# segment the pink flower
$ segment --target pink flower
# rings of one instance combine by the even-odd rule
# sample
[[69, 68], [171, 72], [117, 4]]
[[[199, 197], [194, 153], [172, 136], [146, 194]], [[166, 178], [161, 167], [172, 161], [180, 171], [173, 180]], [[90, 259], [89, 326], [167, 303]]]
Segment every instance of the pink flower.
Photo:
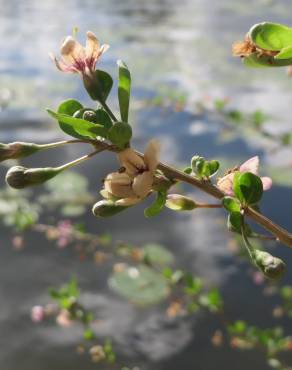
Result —
[[102, 54], [108, 50], [109, 45], [105, 44], [100, 46], [100, 43], [92, 31], [87, 31], [87, 37], [86, 46], [84, 47], [76, 40], [71, 36], [66, 37], [63, 42], [60, 50], [61, 54], [61, 58], [59, 61], [53, 54], [49, 54], [55, 63], [56, 66], [60, 71], [70, 73], [79, 73], [84, 76], [85, 75], [91, 76], [95, 71], [95, 67], [97, 62], [100, 58]]
[[42, 322], [44, 320], [45, 316], [45, 311], [44, 307], [37, 305], [33, 307], [32, 306], [31, 313], [31, 320], [36, 323]]
[[58, 229], [58, 237], [57, 244], [59, 248], [63, 248], [65, 247], [71, 242], [72, 238], [73, 227], [71, 222], [69, 221], [71, 220], [64, 220], [59, 222], [57, 227]]
[[[240, 173], [250, 172], [256, 175], [258, 175], [259, 165], [259, 158], [260, 157], [256, 156], [251, 158], [245, 162], [238, 168], [236, 168], [229, 173], [228, 173], [223, 177], [218, 180], [217, 185], [218, 188], [227, 195], [232, 196], [234, 195], [233, 189], [233, 185], [234, 173], [237, 171], [242, 172]], [[261, 177], [261, 180], [263, 185], [263, 189], [264, 191], [269, 190], [272, 186], [272, 179], [268, 177]]]

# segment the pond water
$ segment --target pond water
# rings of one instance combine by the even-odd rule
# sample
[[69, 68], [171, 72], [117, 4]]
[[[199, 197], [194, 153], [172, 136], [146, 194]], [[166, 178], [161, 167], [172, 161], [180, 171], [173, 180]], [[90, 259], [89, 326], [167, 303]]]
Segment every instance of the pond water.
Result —
[[[0, 18], [0, 97], [11, 95], [13, 100], [0, 114], [0, 141], [24, 140], [45, 141], [62, 137], [44, 111], [47, 106], [54, 108], [60, 100], [75, 97], [87, 101], [78, 78], [64, 75], [56, 71], [47, 55], [50, 50], [58, 54], [59, 41], [75, 27], [79, 26], [81, 39], [87, 29], [94, 31], [102, 41], [112, 45], [101, 63], [101, 67], [115, 73], [117, 59], [124, 59], [132, 70], [134, 91], [132, 120], [135, 124], [135, 145], [142, 150], [149, 137], [158, 137], [162, 144], [162, 159], [170, 164], [185, 165], [194, 153], [214, 158], [226, 158], [234, 164], [257, 153], [267, 164], [276, 162], [266, 145], [257, 139], [244, 140], [239, 137], [224, 143], [218, 139], [222, 124], [218, 118], [196, 112], [192, 109], [196, 100], [229, 96], [233, 105], [248, 112], [260, 108], [271, 116], [266, 128], [273, 131], [291, 128], [290, 115], [287, 111], [291, 106], [292, 97], [291, 80], [287, 79], [284, 70], [248, 70], [241, 65], [240, 61], [231, 57], [230, 46], [236, 39], [241, 39], [252, 24], [265, 20], [288, 23], [292, 8], [292, 2], [261, 0], [255, 1], [151, 0], [146, 2], [138, 0], [108, 1], [92, 0], [6, 1], [0, 0], [1, 9]], [[203, 369], [233, 368], [236, 360], [236, 369], [267, 369], [264, 358], [255, 352], [238, 353], [227, 348], [214, 349], [209, 340], [218, 323], [207, 314], [173, 322], [165, 319], [163, 305], [147, 309], [139, 309], [130, 305], [108, 291], [106, 279], [109, 266], [98, 268], [90, 261], [80, 263], [72, 251], [54, 249], [38, 235], [28, 234], [25, 250], [17, 253], [11, 247], [11, 235], [8, 229], [1, 228], [0, 255], [0, 307], [1, 340], [0, 366], [6, 370], [50, 369], [59, 370], [69, 367], [73, 369], [93, 369], [99, 367], [71, 351], [79, 334], [46, 325], [31, 325], [29, 314], [31, 305], [47, 302], [46, 288], [67, 281], [73, 273], [77, 275], [87, 304], [95, 310], [104, 323], [99, 330], [101, 337], [111, 335], [125, 363], [137, 364], [142, 370]], [[139, 244], [156, 241], [164, 245], [174, 253], [178, 264], [219, 287], [226, 301], [226, 311], [230, 319], [243, 319], [262, 327], [274, 325], [269, 311], [275, 299], [261, 295], [261, 288], [254, 285], [246, 272], [248, 265], [236, 263], [227, 247], [229, 239], [220, 222], [220, 212], [212, 212], [212, 217], [205, 209], [183, 217], [166, 211], [154, 221], [145, 219], [142, 205], [130, 210], [124, 216], [106, 220], [95, 220], [88, 211], [85, 220], [91, 232], [110, 231], [115, 238]], [[183, 112], [146, 107], [138, 109], [140, 99], [154, 96], [161, 86], [185, 92], [188, 96], [187, 110]], [[292, 230], [292, 220], [288, 216], [287, 199], [291, 199], [291, 188], [276, 186], [264, 198], [263, 211], [288, 229]], [[104, 154], [76, 169], [89, 177], [92, 191], [96, 191], [103, 176], [117, 166], [113, 158]], [[61, 150], [24, 161], [27, 166], [56, 165], [71, 160], [85, 151], [75, 147]], [[279, 246], [276, 254], [292, 262], [291, 252]], [[290, 151], [282, 151], [276, 158], [283, 160], [292, 155]], [[290, 284], [292, 275], [289, 271], [284, 280]], [[286, 323], [287, 333], [291, 332], [292, 324]], [[196, 192], [197, 199], [206, 199], [202, 194]], [[1, 179], [6, 171], [1, 168]]]

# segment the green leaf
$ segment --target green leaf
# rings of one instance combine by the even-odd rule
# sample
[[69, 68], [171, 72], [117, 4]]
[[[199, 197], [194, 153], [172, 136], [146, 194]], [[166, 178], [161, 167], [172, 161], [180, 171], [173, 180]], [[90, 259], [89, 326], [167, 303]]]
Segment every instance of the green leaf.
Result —
[[102, 102], [105, 102], [112, 88], [113, 84], [113, 80], [111, 76], [106, 72], [101, 70], [96, 70], [95, 72], [96, 82], [95, 97], [97, 97], [98, 98], [93, 100], [98, 100]]
[[210, 160], [212, 161], [208, 161], [208, 173], [209, 171], [208, 177], [210, 177], [214, 175], [218, 170], [220, 165], [218, 161], [216, 160]]
[[106, 130], [108, 130], [113, 126], [112, 121], [110, 117], [106, 111], [103, 109], [101, 108], [95, 111], [96, 115], [96, 123], [103, 126]]
[[144, 214], [146, 218], [154, 217], [160, 213], [164, 207], [166, 202], [167, 193], [165, 190], [164, 192], [160, 191], [156, 193], [158, 194], [157, 195], [156, 200], [147, 208], [144, 210]]
[[[243, 215], [239, 212], [233, 212], [228, 215], [227, 226], [228, 230], [232, 232], [236, 232], [237, 233], [242, 234], [241, 230], [242, 220]], [[250, 227], [247, 223], [244, 222], [244, 229], [245, 233], [247, 236], [251, 236], [253, 233], [252, 229]]]
[[223, 206], [227, 211], [231, 213], [236, 212], [238, 212], [239, 213], [241, 208], [238, 200], [234, 198], [229, 196], [225, 196], [222, 201]]
[[236, 196], [243, 204], [250, 205], [255, 204], [259, 202], [262, 196], [263, 192], [263, 185], [261, 179], [257, 176], [252, 173], [248, 172], [243, 173], [237, 172], [234, 175], [233, 185], [233, 189]]
[[273, 58], [278, 59], [287, 59], [292, 58], [292, 45], [288, 47], [282, 49], [280, 53], [279, 53]]
[[127, 66], [123, 61], [119, 60], [117, 63], [119, 68], [119, 75], [118, 92], [119, 104], [120, 108], [121, 120], [124, 122], [128, 122], [129, 107], [131, 88], [131, 75], [129, 70]]
[[78, 101], [73, 99], [69, 99], [61, 103], [58, 108], [58, 113], [64, 114], [67, 115], [72, 116], [79, 110], [83, 108], [82, 104]]
[[264, 22], [259, 24], [254, 25], [249, 32], [249, 35], [251, 39], [259, 48], [270, 51], [281, 51], [282, 49], [292, 45], [292, 30], [290, 27], [280, 24], [268, 22]]
[[47, 112], [54, 118], [57, 119], [59, 123], [62, 130], [66, 133], [72, 136], [77, 138], [88, 139], [94, 139], [98, 136], [106, 137], [107, 133], [104, 127], [101, 125], [87, 121], [83, 119], [77, 118], [64, 114], [57, 113], [47, 108]]
[[120, 148], [124, 148], [129, 142], [132, 136], [132, 130], [131, 126], [127, 123], [123, 122], [116, 122], [111, 128], [108, 132], [108, 139], [114, 144], [120, 147]]
[[155, 304], [161, 301], [167, 297], [169, 293], [169, 288], [166, 279], [160, 274], [156, 272], [151, 268], [143, 265], [136, 267], [128, 266], [122, 271], [118, 271], [113, 274], [109, 281], [109, 284], [111, 288], [134, 304], [143, 305]]
[[144, 258], [148, 263], [163, 266], [172, 264], [174, 262], [174, 258], [173, 254], [169, 252], [166, 248], [158, 244], [148, 244], [143, 247], [144, 254]]
[[[78, 111], [82, 110], [83, 108], [82, 104], [76, 100], [72, 99], [70, 99], [61, 103], [58, 108], [57, 112], [60, 114], [69, 115], [67, 116], [72, 116]], [[82, 139], [83, 137], [74, 131], [71, 127], [71, 126], [59, 121], [59, 125], [62, 130], [69, 135], [77, 138]]]

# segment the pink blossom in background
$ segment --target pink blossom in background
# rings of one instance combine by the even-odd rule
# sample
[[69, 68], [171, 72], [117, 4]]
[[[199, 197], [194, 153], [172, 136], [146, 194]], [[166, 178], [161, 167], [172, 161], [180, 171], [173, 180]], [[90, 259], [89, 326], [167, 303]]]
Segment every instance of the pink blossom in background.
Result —
[[[233, 183], [234, 175], [236, 171], [234, 171], [219, 179], [217, 183], [217, 187], [223, 192], [227, 195], [232, 196], [234, 195], [233, 188]], [[254, 156], [245, 162], [239, 167], [238, 171], [242, 173], [249, 172], [258, 175], [259, 167], [259, 158], [258, 156]], [[272, 179], [269, 177], [261, 177], [261, 180], [263, 185], [263, 189], [264, 191], [269, 190], [272, 186]]]
[[31, 310], [31, 320], [36, 323], [42, 322], [44, 320], [45, 316], [45, 311], [44, 307], [40, 306], [41, 305], [35, 305], [37, 306], [33, 306]]
[[71, 242], [72, 236], [72, 232], [73, 228], [72, 224], [70, 220], [62, 220], [64, 221], [60, 221], [57, 226], [58, 230], [58, 237], [57, 244], [59, 248], [64, 248]]

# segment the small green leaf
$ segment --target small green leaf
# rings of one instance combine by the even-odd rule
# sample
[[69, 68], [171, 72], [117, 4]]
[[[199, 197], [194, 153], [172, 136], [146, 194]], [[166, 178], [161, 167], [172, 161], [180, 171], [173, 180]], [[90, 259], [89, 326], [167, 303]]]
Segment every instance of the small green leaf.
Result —
[[[60, 114], [68, 115], [69, 116], [73, 116], [77, 112], [83, 109], [83, 107], [81, 103], [76, 100], [72, 99], [70, 99], [61, 103], [58, 108], [57, 112]], [[82, 139], [83, 137], [73, 130], [71, 126], [67, 124], [60, 121], [59, 120], [59, 125], [62, 130], [69, 135], [77, 138]]]
[[103, 126], [106, 130], [109, 130], [112, 126], [113, 125], [111, 119], [106, 111], [102, 109], [99, 109], [95, 111], [96, 115], [96, 123]]
[[121, 120], [124, 122], [128, 122], [129, 107], [131, 88], [131, 75], [129, 70], [127, 66], [123, 61], [119, 60], [117, 63], [119, 68], [119, 77], [118, 92], [119, 104], [120, 108]]
[[273, 58], [278, 59], [287, 59], [292, 58], [292, 45], [288, 47], [282, 49], [280, 53], [279, 53]]
[[212, 161], [208, 161], [208, 173], [209, 171], [208, 177], [210, 177], [217, 173], [218, 170], [220, 165], [218, 161], [216, 160], [210, 160]]
[[239, 201], [235, 198], [229, 196], [225, 196], [222, 201], [223, 206], [227, 211], [231, 213], [236, 212], [240, 213], [240, 205]]
[[249, 205], [255, 204], [259, 202], [262, 196], [263, 192], [263, 185], [261, 179], [257, 176], [252, 173], [248, 172], [243, 173], [237, 172], [234, 175], [233, 185], [233, 189], [236, 196], [240, 201], [242, 203]]
[[157, 195], [156, 200], [147, 208], [144, 210], [144, 214], [146, 218], [154, 217], [160, 213], [165, 205], [166, 201], [167, 192], [165, 190], [164, 192], [160, 191], [156, 193], [158, 194]]
[[47, 112], [54, 118], [57, 119], [59, 123], [62, 130], [66, 133], [72, 136], [77, 138], [88, 139], [94, 139], [98, 136], [106, 137], [107, 133], [104, 126], [84, 120], [85, 119], [76, 118], [63, 114], [57, 113], [47, 108]]
[[268, 22], [264, 22], [259, 24], [254, 25], [249, 32], [249, 35], [254, 44], [256, 44], [259, 48], [270, 51], [281, 51], [282, 49], [292, 45], [292, 30], [290, 27], [280, 24]]
[[94, 74], [89, 76], [85, 74], [83, 76], [83, 80], [84, 86], [92, 100], [97, 101], [104, 104], [112, 88], [113, 84], [113, 80], [111, 76], [106, 72], [101, 70], [96, 70]]
[[79, 110], [83, 108], [82, 104], [78, 101], [73, 99], [69, 99], [61, 103], [58, 108], [58, 113], [64, 114], [67, 115], [72, 116]]
[[[241, 230], [242, 226], [242, 214], [239, 212], [232, 212], [228, 215], [227, 226], [228, 230], [232, 232], [236, 232], [237, 233], [242, 234]], [[245, 234], [249, 236], [253, 233], [251, 228], [250, 227], [247, 223], [244, 223], [243, 227], [244, 225]]]
[[129, 142], [132, 136], [132, 129], [130, 125], [124, 122], [117, 122], [112, 126], [108, 132], [108, 139], [114, 144], [120, 147], [120, 148], [124, 148]]

